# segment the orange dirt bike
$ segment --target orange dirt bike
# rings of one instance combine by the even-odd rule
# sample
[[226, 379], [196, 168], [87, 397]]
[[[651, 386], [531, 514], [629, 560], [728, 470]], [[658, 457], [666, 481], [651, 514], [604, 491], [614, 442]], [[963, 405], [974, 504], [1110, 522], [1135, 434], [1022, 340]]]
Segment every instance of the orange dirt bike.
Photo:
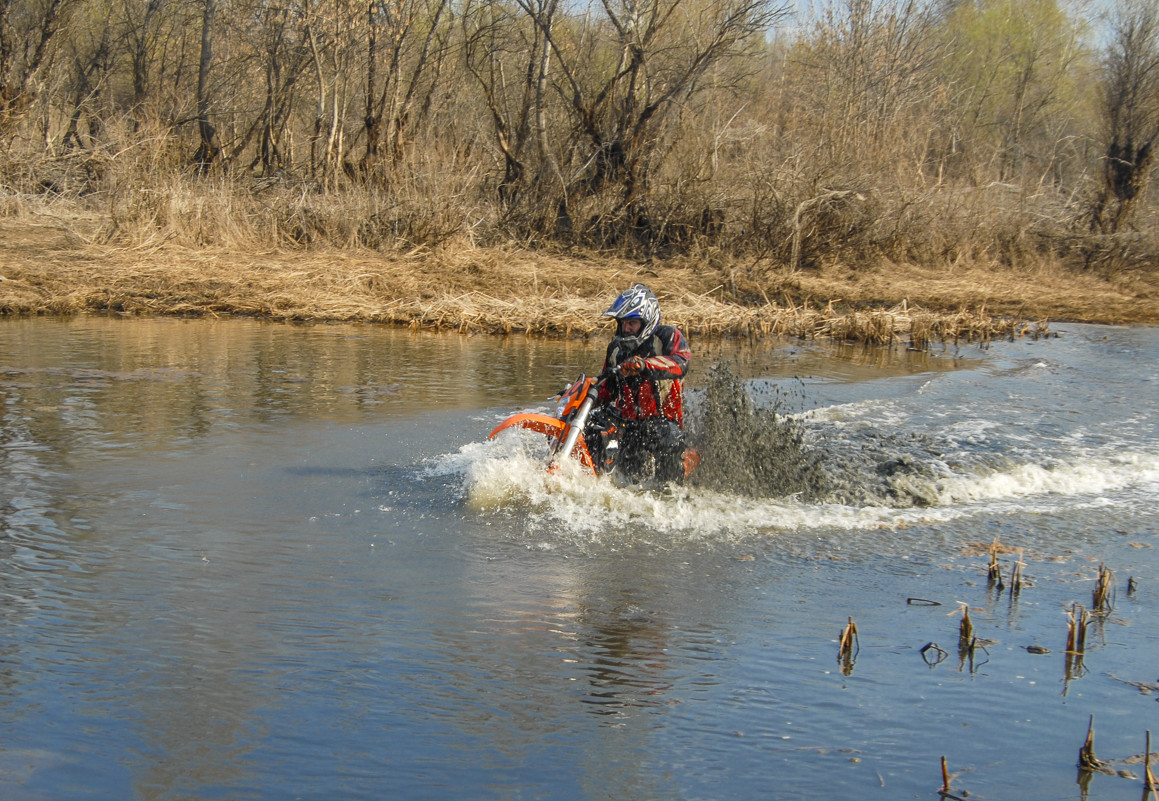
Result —
[[537, 413], [518, 413], [507, 418], [492, 431], [488, 438], [493, 438], [506, 429], [516, 427], [532, 430], [546, 435], [550, 442], [548, 461], [548, 472], [557, 472], [560, 458], [574, 458], [595, 475], [608, 475], [620, 486], [682, 483], [699, 462], [700, 456], [695, 449], [685, 447], [683, 433], [676, 424], [665, 419], [627, 420], [611, 405], [597, 406], [598, 385], [605, 379], [616, 375], [618, 367], [595, 377], [583, 375], [554, 398], [558, 401], [554, 416]]

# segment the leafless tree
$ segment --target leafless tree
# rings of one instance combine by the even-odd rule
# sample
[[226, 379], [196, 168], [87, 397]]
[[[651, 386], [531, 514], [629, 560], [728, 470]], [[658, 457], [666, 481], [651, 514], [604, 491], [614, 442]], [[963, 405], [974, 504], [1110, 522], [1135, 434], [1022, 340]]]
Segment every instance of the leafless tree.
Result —
[[115, 59], [114, 40], [116, 35], [110, 18], [97, 19], [85, 35], [79, 35], [75, 32], [62, 42], [66, 72], [64, 91], [65, 97], [71, 97], [71, 106], [65, 131], [61, 139], [62, 146], [68, 150], [86, 146], [81, 130], [81, 119], [87, 116], [89, 141], [99, 135], [101, 126], [100, 105], [101, 97], [106, 89]]
[[[499, 199], [504, 209], [510, 213], [527, 200], [528, 193], [542, 192], [549, 185], [563, 186], [555, 180], [559, 171], [548, 142], [547, 120], [548, 82], [551, 59], [550, 37], [559, 7], [558, 0], [525, 0], [519, 5], [501, 0], [483, 0], [466, 6], [462, 19], [465, 63], [481, 91], [493, 128], [495, 140], [503, 159], [503, 175], [498, 186]], [[528, 205], [538, 206], [533, 197]]]
[[384, 145], [389, 155], [389, 163], [394, 166], [400, 158], [403, 138], [415, 110], [422, 107], [433, 88], [447, 50], [444, 15], [449, 13], [449, 0], [369, 0], [367, 8], [368, 48], [366, 66], [365, 124], [366, 148], [361, 165], [364, 175], [374, 175], [379, 168]]
[[329, 187], [335, 187], [345, 160], [347, 144], [345, 136], [346, 117], [350, 107], [352, 77], [357, 72], [356, 53], [361, 44], [357, 33], [361, 14], [355, 0], [338, 0], [332, 3], [321, 0], [300, 0], [299, 14], [313, 65], [315, 97], [314, 110], [310, 123], [310, 175]]
[[211, 100], [209, 93], [209, 75], [213, 60], [213, 45], [215, 30], [214, 26], [217, 9], [217, 0], [203, 0], [203, 8], [200, 51], [196, 95], [199, 145], [194, 156], [194, 162], [201, 171], [205, 170], [217, 160], [221, 153], [221, 145], [216, 128], [212, 123], [209, 115]]
[[1092, 230], [1104, 234], [1114, 234], [1130, 223], [1136, 204], [1145, 191], [1154, 161], [1154, 147], [1159, 136], [1159, 7], [1151, 0], [1121, 0], [1115, 11], [1111, 39], [1107, 47], [1101, 81], [1101, 113], [1105, 130], [1105, 149], [1101, 173], [1101, 184], [1096, 194], [1091, 223]]
[[50, 58], [54, 40], [61, 26], [62, 21], [76, 0], [46, 0], [42, 3], [32, 4], [18, 0], [0, 0], [0, 132], [9, 133], [31, 106], [37, 95], [36, 80]]
[[290, 156], [282, 141], [290, 120], [299, 82], [311, 60], [310, 44], [299, 21], [297, 10], [292, 6], [259, 2], [243, 7], [242, 24], [246, 26], [247, 38], [255, 47], [255, 61], [263, 79], [264, 93], [261, 109], [230, 149], [230, 160], [238, 158], [256, 138], [257, 145], [249, 167], [264, 175], [287, 167]]
[[767, 0], [727, 0], [711, 3], [700, 0], [602, 0], [597, 8], [603, 12], [546, 24], [548, 17], [520, 0], [552, 48], [558, 68], [554, 82], [570, 120], [570, 137], [563, 160], [564, 193], [558, 208], [567, 224], [572, 202], [612, 192], [616, 199], [602, 215], [617, 237], [628, 231], [647, 240], [655, 232], [648, 205], [653, 180], [676, 138], [683, 112], [704, 87], [704, 78], [713, 68], [733, 58], [750, 55], [771, 27], [788, 13], [788, 8]]
[[829, 162], [856, 164], [873, 171], [884, 164], [893, 164], [895, 169], [919, 159], [926, 150], [919, 121], [924, 121], [941, 92], [936, 73], [944, 51], [931, 30], [936, 19], [928, 5], [911, 0], [896, 3], [879, 0], [833, 0], [819, 20], [817, 30], [799, 56], [813, 80], [804, 93], [821, 151]]

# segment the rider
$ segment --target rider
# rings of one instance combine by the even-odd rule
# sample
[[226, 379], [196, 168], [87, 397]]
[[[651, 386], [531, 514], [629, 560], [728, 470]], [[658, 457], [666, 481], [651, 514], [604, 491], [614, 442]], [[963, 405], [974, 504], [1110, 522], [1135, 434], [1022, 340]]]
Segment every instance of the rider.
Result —
[[[599, 385], [598, 399], [601, 404], [611, 404], [623, 419], [622, 460], [630, 468], [638, 469], [650, 453], [655, 459], [655, 477], [662, 482], [682, 480], [684, 475], [683, 458], [684, 447], [682, 379], [687, 372], [691, 352], [680, 330], [673, 326], [660, 324], [660, 310], [657, 298], [645, 285], [638, 283], [618, 295], [603, 315], [617, 320], [616, 333], [607, 350], [604, 366], [605, 378]], [[609, 374], [614, 366], [619, 370]]]

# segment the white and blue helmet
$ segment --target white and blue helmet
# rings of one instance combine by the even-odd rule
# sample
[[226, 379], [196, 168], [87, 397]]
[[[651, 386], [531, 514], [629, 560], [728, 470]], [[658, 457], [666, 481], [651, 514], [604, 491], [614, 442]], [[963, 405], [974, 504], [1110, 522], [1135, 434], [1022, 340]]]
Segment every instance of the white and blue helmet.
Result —
[[[652, 336], [660, 322], [660, 307], [656, 296], [643, 284], [639, 283], [619, 294], [602, 316], [615, 318], [617, 322], [617, 338], [626, 346], [633, 349]], [[643, 320], [643, 325], [638, 335], [634, 337], [624, 337], [620, 335], [620, 320], [637, 318]]]

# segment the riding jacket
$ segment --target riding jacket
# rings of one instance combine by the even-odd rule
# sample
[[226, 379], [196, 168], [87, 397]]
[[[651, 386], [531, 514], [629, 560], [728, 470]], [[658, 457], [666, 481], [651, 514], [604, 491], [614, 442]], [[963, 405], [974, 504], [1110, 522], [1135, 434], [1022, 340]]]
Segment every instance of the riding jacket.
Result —
[[623, 351], [621, 340], [615, 338], [608, 346], [604, 364], [604, 370], [617, 366], [633, 356], [642, 356], [645, 361], [645, 369], [637, 375], [629, 376], [615, 375], [599, 384], [598, 400], [602, 403], [614, 403], [619, 413], [629, 420], [665, 417], [683, 427], [682, 379], [688, 368], [691, 352], [680, 330], [673, 326], [661, 325], [633, 351]]

